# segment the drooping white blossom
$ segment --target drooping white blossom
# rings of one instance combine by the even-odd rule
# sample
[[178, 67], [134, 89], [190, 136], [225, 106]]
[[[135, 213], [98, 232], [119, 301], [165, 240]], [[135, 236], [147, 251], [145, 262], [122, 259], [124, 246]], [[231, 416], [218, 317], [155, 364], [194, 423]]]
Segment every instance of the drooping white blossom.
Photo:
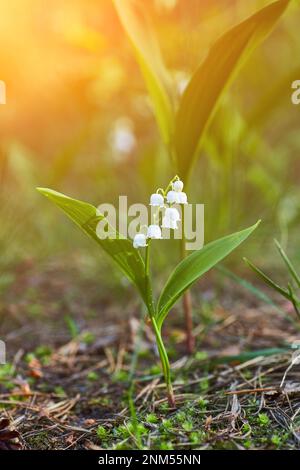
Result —
[[147, 242], [146, 235], [139, 233], [134, 236], [133, 245], [134, 248], [146, 247], [147, 246]]
[[164, 198], [161, 194], [157, 193], [155, 193], [151, 195], [150, 200], [150, 206], [154, 206], [163, 207], [164, 205]]
[[167, 193], [167, 202], [170, 204], [179, 203], [179, 199], [178, 195], [179, 193], [175, 191], [172, 190]]
[[172, 183], [172, 189], [177, 192], [182, 192], [184, 185], [182, 181], [181, 180], [177, 180]]
[[185, 192], [178, 192], [180, 193], [176, 193], [178, 194], [179, 204], [186, 204], [188, 203], [187, 198], [187, 196]]
[[154, 239], [162, 239], [161, 227], [160, 229], [159, 225], [153, 225], [155, 224], [148, 226], [147, 237], [147, 238]]
[[178, 225], [177, 224], [180, 220], [180, 215], [177, 209], [175, 208], [167, 208], [164, 215], [162, 222], [162, 227], [165, 228], [174, 229], [178, 229]]

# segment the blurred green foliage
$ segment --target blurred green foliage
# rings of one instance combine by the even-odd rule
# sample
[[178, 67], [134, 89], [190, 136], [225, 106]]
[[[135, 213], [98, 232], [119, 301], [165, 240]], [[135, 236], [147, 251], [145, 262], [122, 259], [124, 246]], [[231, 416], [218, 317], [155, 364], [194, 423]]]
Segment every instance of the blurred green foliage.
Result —
[[[95, 203], [109, 202], [116, 203], [119, 194], [127, 194], [130, 202], [147, 202], [148, 193], [173, 175], [168, 156], [157, 129], [143, 80], [130, 45], [110, 0], [98, 0], [66, 2], [52, 1], [46, 12], [36, 0], [14, 1], [0, 7], [0, 38], [7, 46], [0, 54], [2, 64], [1, 77], [7, 84], [7, 104], [0, 107], [0, 267], [3, 273], [7, 266], [29, 257], [40, 262], [48, 261], [63, 253], [83, 266], [104, 270], [106, 261], [98, 257], [85, 239], [35, 192], [36, 185], [54, 187], [75, 197]], [[207, 241], [252, 224], [258, 218], [264, 219], [261, 228], [248, 244], [252, 259], [268, 259], [268, 252], [272, 253], [272, 240], [275, 235], [285, 247], [288, 240], [290, 250], [299, 258], [296, 245], [300, 203], [298, 178], [300, 141], [299, 128], [300, 108], [291, 104], [291, 82], [300, 78], [300, 68], [296, 61], [300, 53], [299, 23], [300, 17], [299, 2], [294, 1], [267, 40], [253, 53], [224, 97], [203, 141], [201, 156], [193, 172], [190, 188], [192, 202], [205, 203], [205, 229]], [[187, 9], [185, 0], [148, 0], [147, 13], [153, 22], [164, 59], [179, 93], [214, 41], [227, 30], [270, 2], [263, 0], [244, 2], [233, 0], [189, 0]], [[161, 249], [157, 258], [157, 269], [165, 264], [165, 257], [174, 255]], [[21, 15], [26, 5], [30, 7], [28, 15]], [[20, 13], [15, 25], [14, 7]]]

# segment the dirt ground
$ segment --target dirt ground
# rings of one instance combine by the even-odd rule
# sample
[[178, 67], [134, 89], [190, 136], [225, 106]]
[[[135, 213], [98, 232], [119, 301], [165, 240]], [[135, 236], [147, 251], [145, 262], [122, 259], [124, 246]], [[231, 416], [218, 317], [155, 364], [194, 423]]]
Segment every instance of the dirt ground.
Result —
[[114, 297], [97, 282], [81, 278], [77, 271], [54, 262], [42, 268], [26, 261], [14, 270], [0, 296], [0, 316], [1, 338], [6, 342], [8, 363], [0, 367], [0, 448], [49, 449], [258, 449], [266, 448], [300, 449], [300, 367], [295, 346], [299, 340], [299, 327], [290, 306], [274, 298], [274, 306], [265, 304], [245, 289], [228, 279], [216, 280], [216, 274], [210, 275], [193, 289], [194, 316], [197, 350], [191, 358], [186, 355], [180, 304], [170, 314], [164, 333], [171, 360], [177, 409], [169, 409], [164, 396], [164, 387], [152, 333], [147, 321], [142, 320], [141, 307], [137, 302], [133, 291], [122, 292], [122, 311], [116, 291]]

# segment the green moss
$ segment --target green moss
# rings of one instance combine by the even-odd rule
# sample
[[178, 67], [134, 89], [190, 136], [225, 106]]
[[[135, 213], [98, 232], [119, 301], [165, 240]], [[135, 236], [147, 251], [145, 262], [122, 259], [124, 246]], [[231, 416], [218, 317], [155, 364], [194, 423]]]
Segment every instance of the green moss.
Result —
[[154, 413], [150, 413], [146, 415], [146, 421], [149, 423], [155, 424], [156, 423], [160, 420], [158, 418]]
[[182, 428], [187, 432], [191, 432], [193, 429], [193, 422], [189, 421], [186, 421], [182, 423]]
[[209, 380], [206, 378], [202, 380], [199, 385], [200, 391], [203, 392], [207, 391], [209, 387]]
[[27, 307], [27, 312], [30, 317], [34, 317], [33, 318], [42, 316], [44, 309], [43, 305], [42, 305], [38, 303], [32, 303], [34, 304], [29, 304]]
[[208, 402], [209, 401], [203, 398], [201, 396], [198, 401], [198, 406], [199, 406], [201, 410], [205, 410], [207, 406]]
[[66, 393], [64, 389], [62, 389], [64, 388], [60, 386], [56, 386], [54, 389], [55, 394], [61, 397], [66, 397]]
[[98, 439], [104, 440], [108, 438], [109, 433], [105, 428], [104, 426], [100, 425], [99, 425], [96, 431], [97, 435], [100, 438]]
[[268, 426], [270, 424], [270, 420], [268, 416], [264, 413], [260, 413], [258, 416], [257, 420], [260, 426], [263, 427]]
[[186, 413], [184, 411], [181, 411], [177, 412], [174, 418], [178, 423], [183, 423], [186, 419]]
[[43, 431], [33, 436], [29, 436], [27, 439], [27, 446], [32, 449], [35, 450], [46, 450], [50, 448], [51, 444], [49, 440], [49, 436], [48, 436], [47, 432]]
[[161, 450], [173, 450], [174, 448], [172, 442], [168, 441], [162, 441], [161, 443], [160, 441], [158, 448]]
[[129, 379], [128, 372], [124, 371], [125, 370], [121, 370], [117, 372], [113, 375], [113, 382], [128, 382]]
[[253, 444], [251, 440], [245, 440], [243, 443], [243, 444], [245, 448], [245, 449], [249, 449], [253, 448]]
[[90, 371], [87, 375], [87, 379], [90, 381], [98, 381], [99, 377], [99, 375], [94, 371]]
[[271, 443], [276, 447], [280, 447], [282, 445], [282, 441], [281, 437], [277, 434], [274, 434], [271, 438]]
[[93, 333], [89, 332], [85, 332], [82, 336], [82, 340], [85, 344], [90, 345], [94, 343], [95, 339], [95, 335]]

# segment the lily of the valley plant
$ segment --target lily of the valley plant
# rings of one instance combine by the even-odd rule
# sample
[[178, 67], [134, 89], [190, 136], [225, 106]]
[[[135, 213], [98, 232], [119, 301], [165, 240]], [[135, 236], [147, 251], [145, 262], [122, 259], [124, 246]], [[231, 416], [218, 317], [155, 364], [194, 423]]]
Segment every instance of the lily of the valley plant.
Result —
[[174, 305], [194, 282], [231, 252], [251, 234], [258, 224], [205, 245], [202, 249], [194, 251], [178, 264], [170, 275], [157, 300], [153, 298], [152, 282], [150, 270], [151, 243], [162, 238], [162, 228], [177, 230], [181, 221], [180, 213], [176, 206], [187, 204], [187, 197], [183, 190], [183, 184], [177, 176], [170, 183], [166, 190], [158, 189], [150, 198], [150, 205], [155, 207], [154, 219], [148, 227], [136, 234], [133, 241], [122, 236], [110, 227], [109, 233], [111, 238], [98, 236], [97, 227], [100, 221], [108, 222], [102, 214], [92, 205], [69, 197], [65, 195], [47, 188], [38, 188], [38, 190], [58, 206], [88, 235], [98, 243], [115, 262], [126, 276], [136, 287], [147, 309], [156, 339], [167, 391], [167, 397], [171, 407], [175, 407], [175, 400], [172, 387], [169, 359], [162, 338], [162, 326], [169, 312]]

